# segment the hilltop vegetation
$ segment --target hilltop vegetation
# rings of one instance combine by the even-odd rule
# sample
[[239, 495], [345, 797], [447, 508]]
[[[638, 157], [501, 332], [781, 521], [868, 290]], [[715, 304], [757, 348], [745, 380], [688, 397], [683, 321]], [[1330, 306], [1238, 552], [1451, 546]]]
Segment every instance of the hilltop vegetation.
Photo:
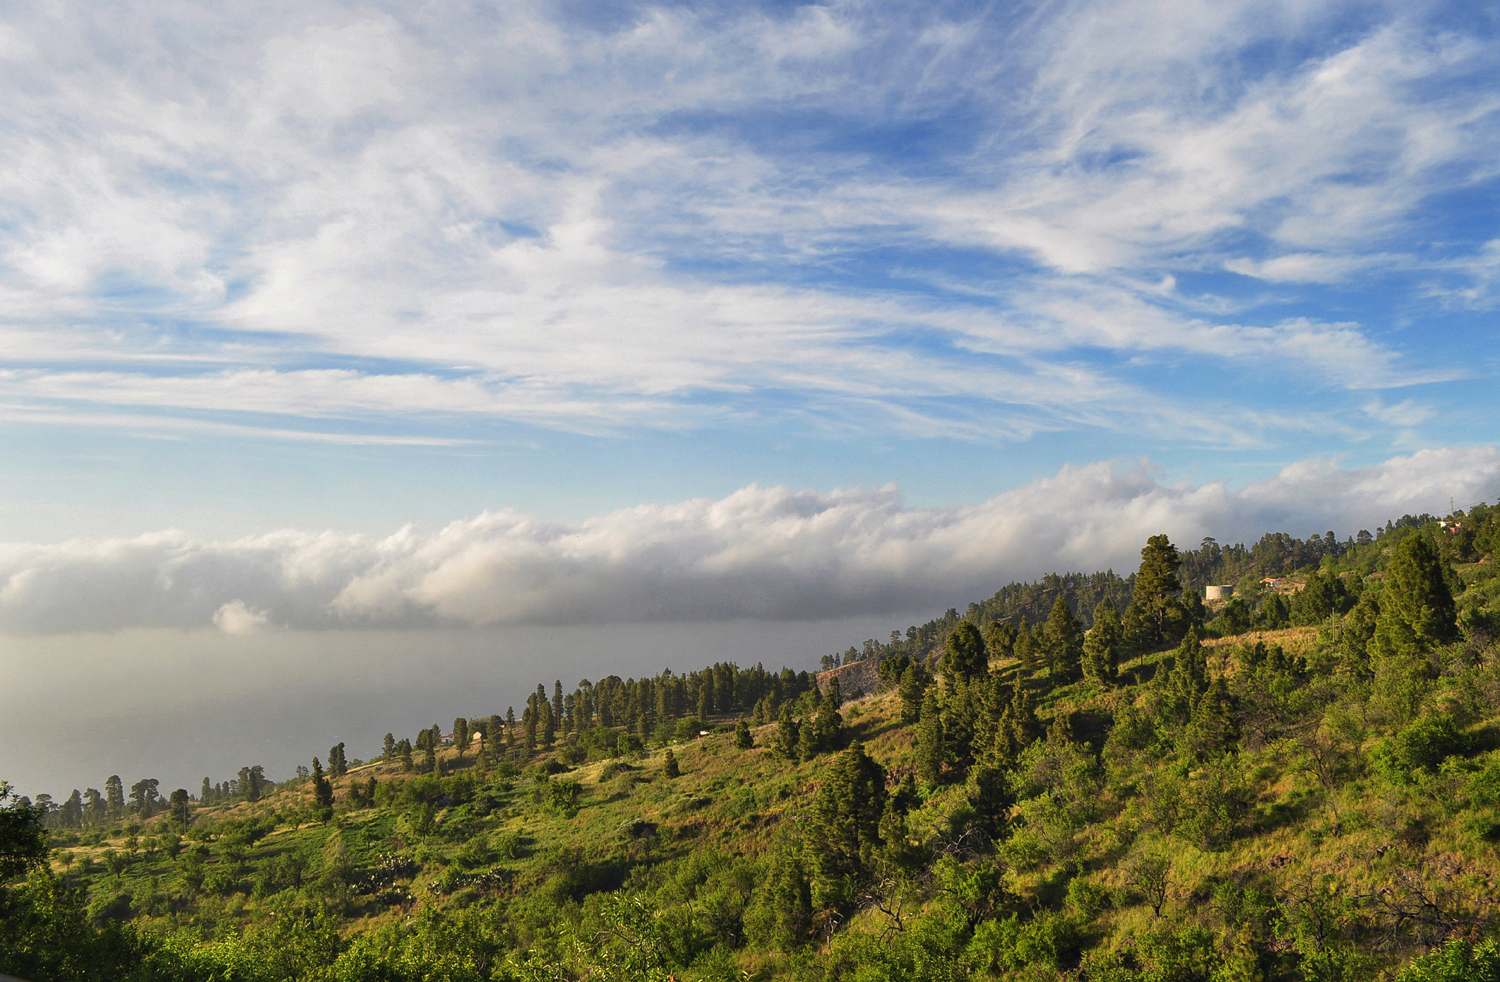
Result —
[[[1135, 574], [1071, 574], [1004, 588], [991, 599], [824, 661], [877, 661], [873, 691], [841, 691], [842, 667], [820, 675], [718, 664], [697, 672], [536, 689], [522, 709], [398, 739], [388, 735], [378, 761], [347, 760], [342, 743], [283, 783], [250, 766], [233, 779], [164, 795], [153, 780], [0, 808], [0, 970], [38, 981], [104, 978], [151, 980], [837, 979], [1328, 980], [1500, 980], [1500, 886], [1500, 577], [1495, 576], [1500, 513], [1480, 507], [1451, 529], [1420, 516], [1356, 538], [1268, 536], [1255, 546], [1178, 550], [1161, 535], [1148, 541]], [[1235, 582], [1233, 599], [1206, 605], [1198, 588]]]

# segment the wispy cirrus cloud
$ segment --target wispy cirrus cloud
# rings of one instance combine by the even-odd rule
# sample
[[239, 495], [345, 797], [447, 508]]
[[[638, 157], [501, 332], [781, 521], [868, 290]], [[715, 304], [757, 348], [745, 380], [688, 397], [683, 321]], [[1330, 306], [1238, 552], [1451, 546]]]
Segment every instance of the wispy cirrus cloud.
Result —
[[[1143, 400], [1191, 416], [1168, 388], [1142, 394], [1128, 367], [1141, 357], [1247, 374], [1299, 365], [1308, 391], [1399, 386], [1446, 375], [1341, 311], [1242, 300], [1234, 320], [1210, 314], [1209, 283], [1186, 288], [1186, 278], [1226, 269], [1272, 284], [1349, 283], [1383, 268], [1429, 198], [1493, 178], [1495, 49], [1475, 36], [1343, 5], [1109, 3], [978, 16], [967, 10], [871, 3], [774, 11], [633, 6], [607, 21], [577, 20], [548, 5], [511, 4], [481, 22], [458, 10], [352, 10], [335, 6], [163, 10], [127, 3], [11, 16], [0, 71], [14, 93], [0, 121], [16, 137], [0, 151], [1, 359], [38, 370], [11, 385], [14, 398], [206, 413], [199, 391], [219, 387], [212, 409], [276, 431], [266, 414], [393, 418], [414, 404], [437, 432], [444, 412], [600, 432], [707, 425], [720, 415], [871, 421], [927, 420], [925, 432], [1004, 441], [1048, 428], [1125, 428]], [[891, 275], [893, 251], [937, 274], [920, 284]], [[941, 278], [981, 287], [964, 295], [931, 285]], [[1147, 288], [1175, 271], [1176, 290]], [[948, 398], [946, 414], [918, 403]]]

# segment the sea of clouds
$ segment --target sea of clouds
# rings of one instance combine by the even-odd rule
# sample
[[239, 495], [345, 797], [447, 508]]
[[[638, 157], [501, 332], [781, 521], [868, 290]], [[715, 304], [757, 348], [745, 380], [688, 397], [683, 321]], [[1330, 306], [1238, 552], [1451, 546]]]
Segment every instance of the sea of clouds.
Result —
[[1236, 490], [1221, 482], [1166, 482], [1150, 463], [1074, 465], [978, 504], [930, 509], [907, 508], [897, 486], [817, 491], [750, 485], [724, 497], [624, 508], [581, 521], [559, 522], [506, 510], [486, 511], [427, 534], [405, 527], [387, 537], [286, 530], [227, 541], [204, 541], [169, 531], [134, 538], [0, 545], [0, 629], [14, 634], [114, 631], [127, 628], [208, 628], [233, 636], [278, 629], [399, 629], [511, 625], [756, 620], [799, 621], [950, 605], [987, 595], [1004, 582], [1057, 570], [1134, 569], [1144, 538], [1163, 531], [1186, 547], [1209, 535], [1226, 542], [1280, 530], [1302, 536], [1334, 530], [1341, 538], [1407, 512], [1447, 513], [1451, 497], [1460, 506], [1500, 490], [1500, 450], [1480, 447], [1425, 450], [1355, 469], [1326, 458], [1304, 460]]

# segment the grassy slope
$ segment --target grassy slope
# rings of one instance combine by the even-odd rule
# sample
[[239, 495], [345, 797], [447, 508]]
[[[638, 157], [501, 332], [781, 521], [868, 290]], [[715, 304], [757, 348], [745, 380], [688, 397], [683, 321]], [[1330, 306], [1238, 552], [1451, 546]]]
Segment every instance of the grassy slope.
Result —
[[[394, 809], [343, 809], [329, 826], [282, 824], [246, 850], [246, 868], [226, 897], [194, 892], [181, 883], [182, 861], [140, 854], [118, 879], [99, 869], [104, 848], [124, 849], [123, 837], [98, 846], [65, 848], [54, 857], [59, 872], [78, 855], [95, 860], [93, 872], [77, 877], [92, 887], [100, 915], [128, 916], [121, 894], [150, 894], [151, 884], [172, 899], [148, 915], [135, 914], [142, 925], [200, 927], [209, 934], [234, 932], [265, 918], [272, 902], [248, 890], [256, 864], [298, 850], [322, 862], [341, 851], [356, 869], [374, 866], [383, 852], [415, 852], [422, 870], [397, 882], [409, 890], [409, 903], [388, 906], [357, 895], [348, 896], [346, 935], [407, 918], [418, 907], [464, 906], [490, 896], [517, 898], [544, 888], [558, 873], [559, 854], [583, 865], [612, 857], [657, 864], [715, 848], [732, 853], [757, 855], [807, 812], [827, 757], [799, 765], [776, 759], [765, 748], [775, 727], [756, 730], [757, 749], [736, 752], [726, 731], [675, 748], [683, 775], [671, 781], [662, 775], [663, 750], [629, 762], [633, 768], [603, 780], [606, 762], [590, 762], [556, 778], [582, 784], [581, 808], [572, 816], [533, 802], [528, 779], [519, 778], [487, 817], [466, 816], [454, 808], [439, 810], [434, 832], [418, 836]], [[1371, 778], [1352, 780], [1328, 796], [1298, 766], [1298, 748], [1284, 743], [1242, 751], [1243, 771], [1252, 778], [1254, 801], [1249, 833], [1214, 851], [1174, 838], [1172, 879], [1167, 908], [1176, 922], [1195, 919], [1216, 880], [1274, 871], [1278, 882], [1332, 878], [1344, 892], [1374, 893], [1414, 868], [1431, 871], [1452, 902], [1493, 917], [1495, 872], [1500, 866], [1494, 842], [1441, 801], [1398, 795]], [[1095, 916], [1090, 929], [1098, 940], [1150, 931], [1156, 920], [1115, 861], [1140, 824], [1140, 815], [1105, 789], [1101, 820], [1074, 833], [1086, 858], [1082, 876], [1106, 889], [1113, 901]], [[913, 729], [901, 725], [894, 692], [849, 702], [843, 711], [852, 732], [894, 776], [914, 768]], [[1040, 714], [1070, 713], [1082, 721], [1133, 699], [1136, 689], [1105, 691], [1080, 683], [1054, 692]], [[1056, 904], [1059, 878], [1055, 863], [1011, 860], [1007, 887], [1025, 904]], [[514, 855], [495, 857], [480, 868], [500, 874], [473, 886], [451, 881], [463, 843], [482, 836], [513, 847]], [[257, 804], [200, 810], [202, 824], [288, 813], [310, 803], [307, 789], [290, 789]], [[914, 833], [937, 830], [962, 790], [950, 786], [939, 790], [913, 818]], [[342, 803], [350, 779], [404, 780], [398, 765], [375, 764], [358, 768], [335, 785]], [[1307, 628], [1256, 634], [1294, 651], [1309, 648], [1318, 632]], [[853, 932], [885, 930], [885, 915], [865, 909], [847, 924]], [[1144, 680], [1167, 655], [1154, 655], [1123, 668], [1125, 682]], [[227, 867], [224, 857], [210, 853], [207, 872]], [[1389, 966], [1410, 952], [1397, 950], [1376, 959]], [[763, 956], [746, 956], [745, 965], [775, 965]], [[1244, 637], [1214, 644], [1221, 655]], [[451, 748], [442, 757], [457, 766]]]

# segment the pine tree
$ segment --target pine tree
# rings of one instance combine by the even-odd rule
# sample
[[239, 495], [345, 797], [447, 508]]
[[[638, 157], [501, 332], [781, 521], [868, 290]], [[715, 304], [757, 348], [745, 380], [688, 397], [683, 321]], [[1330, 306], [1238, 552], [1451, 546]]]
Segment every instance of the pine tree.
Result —
[[1083, 633], [1082, 626], [1072, 612], [1064, 596], [1059, 592], [1043, 631], [1051, 676], [1060, 681], [1074, 680], [1079, 673], [1083, 652]]
[[971, 623], [966, 621], [961, 623], [948, 635], [941, 667], [945, 681], [950, 684], [968, 681], [987, 672], [987, 657], [984, 640], [979, 630]]
[[902, 708], [901, 713], [902, 722], [908, 725], [917, 722], [920, 718], [923, 698], [930, 680], [922, 666], [914, 660], [901, 675], [898, 690]]
[[123, 814], [125, 799], [123, 782], [118, 775], [112, 775], [105, 781], [105, 795], [109, 818], [118, 818]]
[[680, 776], [680, 769], [676, 756], [669, 747], [665, 752], [665, 757], [663, 773], [666, 778], [673, 779]]
[[345, 758], [344, 743], [341, 742], [330, 749], [329, 756], [328, 774], [330, 778], [336, 779], [347, 774], [347, 763]]
[[1101, 685], [1112, 685], [1117, 675], [1122, 634], [1122, 624], [1117, 610], [1111, 600], [1103, 599], [1095, 608], [1093, 626], [1083, 641], [1083, 674], [1089, 680]]
[[1017, 754], [1027, 747], [1041, 736], [1042, 728], [1029, 692], [1024, 686], [1019, 684], [1014, 687], [1010, 704], [1006, 710], [1004, 718], [1009, 740]]
[[1006, 621], [991, 620], [984, 630], [983, 634], [988, 661], [992, 663], [997, 663], [1014, 657], [1014, 644], [1018, 633], [1015, 627]]
[[802, 864], [797, 856], [789, 851], [782, 851], [772, 860], [763, 891], [756, 891], [761, 903], [755, 912], [760, 917], [751, 919], [752, 923], [760, 921], [765, 923], [764, 940], [784, 951], [791, 951], [808, 941], [813, 925], [813, 913], [810, 883]]
[[815, 721], [815, 738], [816, 752], [837, 750], [843, 742], [844, 734], [843, 718], [840, 712], [842, 701], [838, 678], [831, 678], [828, 683], [828, 687], [820, 704]]
[[940, 783], [946, 752], [942, 714], [934, 692], [928, 691], [921, 708], [921, 718], [917, 732], [917, 752], [918, 774], [927, 785], [935, 786]]
[[334, 792], [330, 781], [325, 778], [323, 768], [318, 758], [314, 757], [313, 762], [312, 782], [313, 786], [315, 808], [320, 822], [325, 825], [332, 816], [332, 812], [334, 801]]
[[1290, 625], [1290, 615], [1289, 608], [1284, 599], [1277, 593], [1272, 593], [1262, 601], [1259, 611], [1259, 623], [1264, 629], [1271, 630], [1283, 629]]
[[1150, 537], [1141, 552], [1141, 564], [1137, 573], [1132, 596], [1133, 603], [1139, 603], [1144, 613], [1153, 625], [1153, 642], [1160, 643], [1166, 638], [1166, 623], [1179, 608], [1176, 598], [1182, 587], [1177, 573], [1182, 563], [1178, 551], [1165, 534]]
[[868, 755], [859, 741], [855, 742], [835, 760], [813, 801], [809, 832], [818, 860], [820, 878], [838, 894], [847, 894], [837, 886], [861, 878], [880, 846], [879, 827], [886, 805], [885, 772], [881, 765]]
[[747, 720], [742, 716], [736, 723], [733, 741], [734, 749], [742, 751], [754, 748], [754, 738]]
[[976, 744], [982, 725], [979, 701], [976, 697], [983, 683], [979, 681], [957, 685], [943, 697], [942, 708], [943, 738], [946, 760], [960, 770], [965, 769], [972, 761]]
[[1422, 534], [1416, 533], [1408, 536], [1398, 545], [1386, 570], [1385, 585], [1380, 602], [1381, 612], [1374, 640], [1377, 658], [1424, 651], [1457, 638], [1457, 612], [1440, 554]]
[[1199, 700], [1207, 690], [1209, 682], [1205, 652], [1196, 631], [1190, 630], [1174, 653], [1174, 665], [1169, 672], [1160, 664], [1150, 686], [1157, 714], [1177, 726], [1184, 726], [1189, 722]]
[[185, 828], [191, 820], [190, 809], [190, 796], [186, 789], [177, 789], [170, 794], [169, 801], [173, 819]]
[[794, 718], [792, 704], [789, 700], [781, 704], [778, 719], [778, 727], [772, 748], [775, 755], [786, 760], [793, 760], [797, 758], [800, 741], [799, 725]]
[[396, 741], [392, 733], [389, 732], [385, 735], [383, 749], [383, 760], [390, 763], [395, 757], [396, 749]]
[[462, 716], [454, 719], [453, 728], [454, 745], [457, 751], [458, 760], [462, 761], [464, 753], [467, 749], [471, 740], [471, 728], [468, 720]]
[[1374, 590], [1367, 588], [1341, 624], [1339, 634], [1339, 672], [1358, 681], [1367, 681], [1372, 675], [1370, 664], [1369, 646], [1374, 637], [1380, 612], [1380, 606]]
[[549, 748], [553, 746], [556, 736], [556, 717], [550, 703], [545, 700], [539, 701], [541, 741], [543, 746]]
[[1024, 614], [1020, 620], [1013, 646], [1014, 655], [1020, 661], [1022, 672], [1029, 674], [1035, 672], [1038, 667], [1037, 646], [1037, 640]]
[[1184, 732], [1184, 742], [1189, 752], [1201, 759], [1209, 759], [1231, 750], [1238, 737], [1238, 730], [1232, 716], [1232, 698], [1223, 679], [1218, 677], [1207, 689], [1194, 707], [1191, 719]]
[[799, 728], [796, 756], [799, 760], [804, 762], [809, 761], [816, 757], [821, 748], [819, 738], [819, 729], [816, 716], [809, 720], [803, 720]]

